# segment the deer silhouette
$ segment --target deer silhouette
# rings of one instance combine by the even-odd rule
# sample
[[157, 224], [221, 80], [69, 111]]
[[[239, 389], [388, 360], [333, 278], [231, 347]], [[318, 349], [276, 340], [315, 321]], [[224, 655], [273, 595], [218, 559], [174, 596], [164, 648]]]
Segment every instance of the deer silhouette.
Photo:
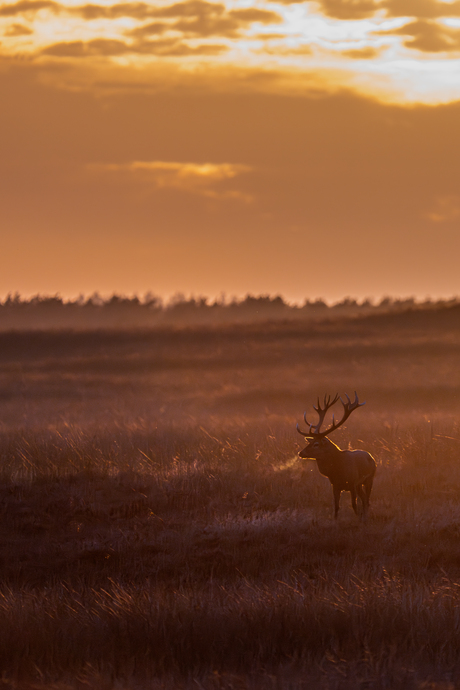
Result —
[[[351, 503], [354, 511], [358, 516], [357, 495], [362, 503], [362, 519], [366, 518], [369, 505], [369, 499], [372, 488], [376, 467], [375, 459], [365, 450], [343, 450], [330, 440], [327, 436], [340, 427], [348, 418], [352, 412], [365, 404], [359, 402], [358, 397], [355, 391], [355, 401], [351, 401], [347, 394], [347, 402], [342, 401], [338, 394], [331, 400], [331, 396], [325, 396], [322, 408], [318, 397], [317, 405], [312, 407], [318, 414], [319, 420], [317, 424], [313, 425], [308, 422], [305, 411], [304, 419], [309, 431], [302, 431], [297, 423], [297, 431], [308, 440], [308, 445], [298, 454], [301, 459], [315, 459], [320, 473], [328, 478], [332, 485], [334, 500], [334, 519], [338, 516], [341, 492], [349, 491], [351, 495]], [[340, 398], [343, 408], [343, 416], [337, 423], [333, 415], [332, 419], [332, 425], [324, 431], [320, 431], [324, 421], [326, 413]]]

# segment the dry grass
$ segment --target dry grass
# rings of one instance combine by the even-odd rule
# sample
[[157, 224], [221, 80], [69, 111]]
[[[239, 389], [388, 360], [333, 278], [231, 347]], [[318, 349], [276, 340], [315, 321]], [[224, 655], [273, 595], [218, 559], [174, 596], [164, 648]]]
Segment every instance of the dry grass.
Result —
[[[275, 327], [132, 333], [0, 335], [0, 374], [2, 381], [0, 452], [0, 677], [5, 688], [105, 689], [166, 688], [331, 689], [372, 688], [448, 690], [460, 685], [460, 376], [457, 323], [428, 334], [418, 327], [371, 322], [319, 324], [311, 328], [280, 324]], [[338, 523], [331, 520], [332, 496], [328, 481], [295, 457], [302, 442], [294, 427], [317, 393], [355, 390], [368, 402], [335, 437], [340, 446], [364, 447], [376, 457], [378, 466], [368, 523], [357, 522], [345, 493]]]

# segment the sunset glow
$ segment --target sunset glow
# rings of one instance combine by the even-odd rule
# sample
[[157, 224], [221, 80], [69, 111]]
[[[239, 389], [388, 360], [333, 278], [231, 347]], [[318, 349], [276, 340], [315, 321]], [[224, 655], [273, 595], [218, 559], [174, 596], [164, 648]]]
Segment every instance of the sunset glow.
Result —
[[[315, 296], [406, 294], [445, 296], [460, 292], [449, 257], [442, 253], [447, 245], [458, 246], [460, 209], [458, 120], [460, 96], [460, 1], [416, 0], [219, 1], [195, 0], [151, 2], [22, 0], [0, 4], [0, 79], [4, 106], [0, 124], [8, 135], [1, 161], [4, 202], [0, 213], [8, 250], [0, 291], [76, 293], [87, 290], [186, 292], [281, 292], [294, 300], [315, 290]], [[327, 266], [334, 266], [334, 288], [317, 285], [323, 255], [302, 279], [302, 263], [291, 245], [311, 247], [318, 236], [327, 238]], [[175, 247], [174, 263], [181, 263], [179, 280], [165, 270], [171, 258], [166, 246]], [[70, 263], [66, 271], [56, 265], [56, 252]], [[447, 264], [433, 277], [433, 261]], [[433, 248], [433, 232], [446, 234]], [[350, 285], [343, 283], [353, 267]], [[375, 255], [383, 264], [372, 268]]]
[[305, 88], [304, 75], [310, 81], [314, 72], [317, 78], [316, 86], [332, 90], [345, 87], [393, 101], [445, 102], [458, 97], [460, 92], [460, 3], [435, 0], [425, 2], [385, 0], [296, 2], [209, 2], [205, 0], [186, 0], [182, 2], [145, 2], [85, 4], [50, 0], [21, 0], [0, 6], [3, 58], [31, 62], [49, 75], [59, 66], [68, 72], [68, 87], [86, 82], [106, 69], [123, 83], [127, 76], [124, 72], [133, 70], [145, 72], [150, 81], [153, 72], [173, 69], [179, 82], [188, 80], [191, 74], [212, 67], [217, 80], [222, 81], [222, 68], [228, 73], [257, 70], [269, 76], [260, 81], [257, 88], [271, 90], [301, 90]]

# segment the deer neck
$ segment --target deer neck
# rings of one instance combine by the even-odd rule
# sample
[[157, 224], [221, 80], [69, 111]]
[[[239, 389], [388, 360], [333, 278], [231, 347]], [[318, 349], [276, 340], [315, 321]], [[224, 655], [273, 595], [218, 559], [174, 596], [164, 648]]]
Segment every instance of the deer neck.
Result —
[[329, 442], [327, 447], [319, 458], [316, 458], [318, 469], [321, 474], [330, 478], [331, 474], [334, 474], [337, 469], [337, 464], [340, 462], [343, 452], [337, 445], [328, 439]]

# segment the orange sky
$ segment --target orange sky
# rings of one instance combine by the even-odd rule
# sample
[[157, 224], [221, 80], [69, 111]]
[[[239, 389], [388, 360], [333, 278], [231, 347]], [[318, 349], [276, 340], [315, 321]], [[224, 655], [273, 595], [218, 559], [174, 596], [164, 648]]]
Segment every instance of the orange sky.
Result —
[[460, 1], [418, 0], [217, 1], [103, 2], [82, 4], [76, 0], [21, 0], [0, 5], [0, 221], [2, 244], [0, 259], [0, 297], [17, 290], [22, 294], [137, 293], [213, 295], [282, 294], [288, 299], [398, 296], [443, 297], [460, 295]]

